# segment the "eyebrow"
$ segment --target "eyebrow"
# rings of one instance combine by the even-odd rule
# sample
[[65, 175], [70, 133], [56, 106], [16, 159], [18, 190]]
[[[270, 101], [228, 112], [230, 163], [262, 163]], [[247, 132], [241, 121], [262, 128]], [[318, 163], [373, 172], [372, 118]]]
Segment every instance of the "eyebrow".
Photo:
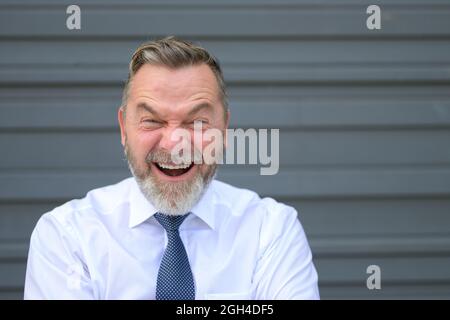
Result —
[[139, 103], [137, 106], [139, 110], [142, 110], [143, 109], [155, 115], [159, 115], [158, 114], [154, 109], [154, 108], [149, 105], [145, 103]]
[[[194, 115], [195, 114], [204, 109], [212, 109], [212, 105], [208, 103], [204, 102], [205, 103], [201, 103], [195, 106], [189, 111], [187, 115], [190, 116]], [[154, 115], [158, 116], [158, 113], [154, 108], [147, 104], [142, 102], [137, 105], [138, 109], [141, 110], [143, 109], [153, 114]]]
[[204, 102], [205, 103], [201, 103], [195, 106], [188, 112], [188, 116], [191, 116], [197, 113], [203, 109], [212, 109], [212, 105], [208, 103]]

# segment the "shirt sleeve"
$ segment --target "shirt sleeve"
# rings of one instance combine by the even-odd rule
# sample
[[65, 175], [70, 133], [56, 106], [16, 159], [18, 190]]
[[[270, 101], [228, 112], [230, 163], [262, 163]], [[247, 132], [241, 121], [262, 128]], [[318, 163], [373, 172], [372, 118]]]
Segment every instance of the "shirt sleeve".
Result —
[[268, 199], [266, 203], [268, 204], [266, 218], [261, 228], [261, 241], [262, 245], [261, 254], [257, 262], [254, 278], [256, 299], [260, 300], [273, 299], [293, 300], [298, 299], [305, 299], [312, 300], [319, 299], [318, 280], [318, 276], [312, 260], [312, 255], [304, 230], [297, 217], [297, 211], [293, 208], [276, 202], [272, 199]]
[[25, 284], [24, 299], [93, 299], [94, 297], [87, 268], [82, 259], [80, 250], [78, 249], [79, 245], [75, 240], [74, 235], [67, 230], [67, 226], [63, 226], [55, 217], [48, 213], [40, 218], [31, 236], [27, 265]]

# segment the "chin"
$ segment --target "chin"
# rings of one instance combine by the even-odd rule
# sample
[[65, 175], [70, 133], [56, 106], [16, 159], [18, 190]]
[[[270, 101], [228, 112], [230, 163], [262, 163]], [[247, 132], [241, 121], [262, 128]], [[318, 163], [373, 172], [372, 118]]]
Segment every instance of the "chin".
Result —
[[144, 179], [140, 179], [135, 176], [141, 191], [148, 201], [161, 213], [169, 215], [183, 215], [189, 212], [201, 198], [210, 181], [211, 181], [214, 175], [213, 173], [210, 178], [205, 180], [198, 170], [196, 170], [197, 172], [190, 178], [170, 180], [152, 174], [152, 172]]

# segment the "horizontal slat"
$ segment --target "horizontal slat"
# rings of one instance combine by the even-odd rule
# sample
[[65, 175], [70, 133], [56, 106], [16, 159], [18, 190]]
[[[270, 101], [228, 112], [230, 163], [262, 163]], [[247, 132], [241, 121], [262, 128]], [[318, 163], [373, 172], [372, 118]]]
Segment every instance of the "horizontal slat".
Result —
[[29, 248], [29, 239], [25, 241], [16, 241], [8, 242], [4, 241], [0, 242], [0, 261], [18, 261], [23, 263], [26, 262], [27, 257]]
[[[328, 101], [297, 101], [295, 97], [287, 101], [276, 101], [272, 98], [265, 101], [257, 101], [235, 100], [230, 102], [231, 114], [231, 127], [264, 128], [298, 128], [302, 129], [339, 128], [411, 128], [450, 127], [450, 99], [446, 101], [436, 100], [408, 101], [404, 99], [380, 101], [372, 101], [354, 99], [349, 101], [342, 100]], [[64, 101], [68, 99], [61, 98], [57, 101], [30, 101], [0, 102], [0, 130], [9, 129], [16, 131], [23, 129], [69, 129], [87, 129], [91, 128], [114, 131], [118, 130], [117, 117], [118, 100], [92, 98], [92, 101], [79, 100], [75, 101]], [[257, 113], [265, 116], [256, 117]]]
[[97, 129], [107, 129], [111, 131], [118, 130], [117, 111], [119, 105], [118, 100], [112, 101], [106, 98], [101, 102], [91, 101], [63, 101], [67, 99], [61, 98], [61, 101], [28, 101], [12, 103], [0, 103], [0, 129], [11, 129], [17, 132], [24, 128], [29, 129]]
[[[35, 200], [41, 200], [70, 199], [83, 196], [91, 189], [115, 183], [131, 175], [125, 170], [120, 171], [107, 172], [100, 173], [99, 171], [89, 172], [77, 172], [58, 174], [56, 173], [46, 172], [35, 174], [0, 174], [0, 180], [5, 184], [4, 187], [0, 187], [0, 200], [14, 201], [18, 200], [22, 201]], [[13, 188], [8, 192], [6, 189], [8, 184]]]
[[316, 3], [310, 1], [304, 4], [283, 3], [263, 6], [255, 2], [250, 5], [236, 5], [236, 2], [226, 5], [222, 1], [222, 9], [203, 1], [194, 6], [179, 6], [174, 10], [167, 10], [167, 7], [159, 7], [162, 3], [156, 5], [129, 4], [125, 5], [102, 4], [98, 2], [93, 5], [83, 4], [83, 22], [82, 29], [75, 32], [68, 30], [65, 25], [66, 18], [65, 9], [68, 4], [48, 5], [41, 11], [38, 5], [5, 5], [0, 14], [0, 36], [8, 37], [53, 36], [142, 36], [166, 34], [181, 34], [185, 36], [242, 36], [264, 37], [273, 36], [349, 36], [436, 35], [449, 36], [450, 24], [449, 18], [450, 7], [442, 2], [435, 6], [422, 2], [420, 6], [411, 7], [405, 2], [392, 5], [386, 1], [381, 5], [384, 18], [382, 28], [376, 32], [367, 29], [365, 21], [367, 17], [366, 9], [370, 2], [362, 3], [353, 2], [343, 7], [322, 2]]
[[[28, 166], [39, 168], [68, 168], [72, 167], [79, 168], [87, 167], [96, 168], [123, 168], [126, 164], [124, 161], [123, 149], [120, 143], [120, 135], [118, 130], [114, 133], [90, 132], [82, 132], [69, 134], [61, 133], [35, 134], [2, 133], [0, 137], [0, 146], [10, 150], [4, 159], [0, 161], [2, 169], [24, 168]], [[92, 160], [97, 158], [97, 162]]]
[[22, 285], [21, 287], [5, 288], [0, 288], [0, 300], [22, 300], [24, 295], [24, 291]]
[[450, 191], [450, 169], [411, 169], [397, 170], [389, 169], [357, 170], [337, 170], [295, 171], [285, 170], [274, 176], [258, 176], [252, 173], [248, 174], [236, 172], [220, 175], [224, 180], [239, 186], [246, 186], [257, 191], [262, 195], [285, 196], [324, 197], [349, 197], [356, 196], [379, 197], [388, 196], [392, 197], [403, 196], [448, 195]]
[[[427, 283], [423, 284], [411, 283], [383, 285], [382, 290], [368, 290], [365, 286], [350, 284], [340, 284], [337, 286], [332, 286], [324, 284], [319, 284], [321, 299], [354, 299], [358, 300], [363, 299], [440, 299], [450, 299], [450, 284], [440, 282], [438, 283]], [[12, 299], [19, 300], [23, 299], [23, 285], [17, 286], [18, 287], [6, 288], [0, 288], [0, 299]]]
[[[143, 6], [151, 7], [154, 6], [172, 8], [185, 7], [192, 7], [194, 8], [198, 6], [215, 8], [234, 7], [261, 6], [266, 6], [277, 7], [278, 5], [301, 6], [308, 6], [310, 7], [326, 5], [334, 8], [339, 7], [345, 7], [350, 5], [371, 3], [370, 0], [343, 0], [336, 6], [333, 0], [280, 0], [275, 4], [270, 0], [248, 0], [244, 3], [239, 0], [218, 0], [211, 2], [208, 0], [191, 0], [187, 2], [184, 0], [134, 0], [130, 1], [122, 0], [109, 0], [108, 5], [119, 8], [124, 7], [128, 7], [129, 5], [142, 7]], [[46, 7], [70, 3], [70, 0], [2, 0], [2, 5], [6, 7], [22, 6], [41, 7]], [[416, 7], [422, 5], [437, 5], [448, 4], [447, 0], [381, 0], [377, 3], [381, 5], [385, 4], [398, 5], [402, 5], [407, 4]], [[76, 2], [81, 5], [86, 5], [96, 7], [104, 5], [104, 0], [80, 0]]]
[[[307, 65], [316, 67], [325, 66], [361, 64], [395, 64], [401, 66], [413, 66], [417, 64], [448, 64], [450, 60], [450, 40], [423, 39], [419, 41], [415, 40], [364, 39], [352, 40], [315, 39], [291, 40], [287, 39], [255, 40], [240, 41], [233, 39], [219, 40], [201, 40], [200, 44], [214, 54], [220, 61], [226, 71], [228, 66], [241, 65], [259, 66], [294, 65]], [[108, 40], [68, 39], [48, 40], [2, 40], [3, 49], [0, 53], [0, 66], [5, 67], [9, 66], [33, 68], [33, 67], [50, 68], [57, 66], [76, 67], [86, 65], [100, 68], [119, 67], [126, 66], [134, 50], [146, 39], [138, 40], [128, 40], [120, 39]]]
[[[402, 286], [404, 294], [414, 295], [414, 291], [410, 288], [419, 287], [428, 287], [433, 288], [437, 286], [449, 285], [450, 271], [450, 256], [407, 257], [397, 256], [376, 256], [364, 258], [359, 256], [353, 257], [327, 258], [315, 258], [315, 264], [320, 277], [319, 280], [320, 287], [325, 289], [325, 296], [333, 291], [332, 287], [339, 287], [343, 288], [351, 286], [356, 290], [368, 290], [366, 286], [367, 275], [366, 270], [369, 265], [378, 265], [381, 269], [381, 282], [382, 288], [379, 294], [388, 295], [401, 294], [395, 290]], [[2, 264], [0, 264], [0, 270], [3, 274], [7, 274], [10, 276], [1, 278], [0, 289], [7, 288], [19, 288], [23, 286], [25, 273], [26, 261], [21, 259], [2, 259]], [[431, 290], [425, 290], [417, 294], [435, 294], [438, 292]]]
[[[313, 245], [316, 254], [327, 255], [347, 253], [358, 254], [369, 254], [383, 252], [418, 252], [423, 253], [448, 252], [450, 245], [444, 235], [450, 235], [450, 197], [446, 198], [398, 199], [348, 199], [338, 200], [328, 199], [312, 200], [308, 199], [296, 200], [286, 200], [278, 197], [277, 200], [293, 206], [299, 213], [299, 218], [307, 234]], [[11, 242], [27, 242], [36, 223], [41, 215], [71, 199], [68, 198], [43, 202], [17, 200], [13, 202], [7, 199], [0, 203], [0, 241]], [[356, 242], [355, 237], [361, 237]]]
[[[397, 128], [405, 127], [414, 128], [440, 126], [450, 126], [450, 102], [426, 100], [420, 101], [407, 101], [400, 99], [396, 101], [376, 99], [377, 101], [360, 100], [356, 99], [351, 100], [317, 101], [298, 101], [294, 98], [290, 101], [243, 102], [237, 101], [232, 106], [232, 125], [237, 127], [290, 128], [318, 129], [323, 128], [376, 128], [380, 129], [392, 127]], [[264, 115], [263, 117], [254, 117], [258, 113]]]
[[[40, 216], [66, 201], [60, 201], [62, 202], [32, 203], [18, 203], [14, 204], [8, 203], [9, 204], [0, 203], [0, 246], [3, 245], [7, 246], [6, 249], [10, 249], [7, 253], [8, 257], [15, 254], [16, 249], [21, 253], [21, 247], [14, 246], [15, 243], [22, 242], [28, 243], [32, 232]], [[8, 247], [10, 243], [12, 247]], [[3, 240], [6, 243], [2, 243]]]
[[[399, 234], [387, 236], [382, 235], [383, 230], [379, 230], [381, 235], [378, 236], [362, 235], [358, 237], [348, 234], [344, 237], [334, 237], [330, 236], [324, 237], [314, 237], [308, 232], [309, 241], [315, 259], [319, 260], [326, 259], [343, 259], [370, 258], [377, 259], [381, 257], [389, 258], [398, 257], [406, 258], [433, 257], [450, 256], [450, 233], [441, 236], [429, 235], [410, 235], [406, 236]], [[413, 221], [404, 220], [404, 223], [413, 226]], [[356, 228], [361, 225], [356, 222], [352, 225]], [[414, 217], [409, 214], [409, 218]], [[336, 225], [336, 229], [340, 226]]]
[[368, 266], [373, 265], [378, 265], [381, 270], [381, 282], [386, 284], [391, 283], [436, 283], [442, 281], [450, 282], [450, 256], [405, 257], [399, 256], [394, 256], [390, 257], [382, 256], [365, 257], [355, 256], [357, 257], [322, 258], [316, 260], [318, 273], [321, 277], [320, 282], [323, 285], [336, 285], [348, 283], [359, 283], [365, 289], [368, 276], [366, 272]]
[[[325, 260], [360, 259], [382, 259], [399, 258], [403, 259], [412, 258], [417, 259], [421, 258], [444, 257], [450, 256], [450, 234], [440, 236], [432, 235], [415, 235], [403, 236], [399, 235], [395, 236], [373, 236], [359, 237], [347, 235], [346, 237], [317, 237], [311, 236], [307, 231], [307, 236], [314, 256], [314, 260], [320, 261]], [[0, 245], [0, 261], [25, 261], [28, 253], [29, 237], [33, 229], [29, 229], [28, 239], [1, 240]], [[36, 219], [33, 223], [33, 228], [37, 221]]]
[[[280, 131], [279, 148], [280, 168], [312, 166], [329, 166], [333, 167], [348, 166], [356, 167], [361, 166], [379, 166], [394, 165], [398, 166], [417, 165], [450, 165], [450, 130], [446, 129], [439, 130], [399, 130], [367, 131], [361, 130], [339, 131], [332, 130], [322, 131]], [[62, 132], [55, 132], [43, 133], [36, 132], [24, 133], [1, 133], [0, 138], [0, 149], [9, 151], [0, 159], [0, 170], [14, 169], [73, 168], [99, 169], [106, 168], [123, 168], [125, 164], [118, 127], [112, 132], [83, 131], [70, 133]], [[237, 139], [233, 139], [236, 153], [238, 148]], [[254, 143], [266, 143], [258, 138]]]
[[[269, 195], [275, 197], [307, 197], [311, 198], [332, 197], [340, 198], [359, 197], [389, 197], [446, 196], [450, 195], [450, 169], [415, 169], [389, 169], [355, 170], [282, 170], [279, 174], [272, 176], [259, 176], [259, 170], [222, 170], [219, 174], [219, 179], [237, 186], [244, 187], [254, 190], [262, 195]], [[127, 169], [117, 171], [72, 171], [64, 170], [60, 172], [54, 170], [35, 172], [0, 173], [0, 201], [65, 199], [82, 196], [95, 187], [99, 187], [117, 182], [130, 175]]]
[[[361, 102], [372, 103], [376, 101], [384, 102], [388, 101], [395, 102], [422, 102], [429, 101], [444, 102], [450, 100], [450, 93], [446, 84], [434, 84], [430, 85], [424, 84], [378, 84], [368, 85], [363, 84], [350, 84], [343, 86], [332, 84], [308, 85], [304, 84], [290, 85], [285, 84], [281, 85], [249, 85], [229, 86], [229, 92], [230, 100], [245, 103], [288, 103], [294, 101], [301, 103], [327, 103], [331, 105], [343, 103]], [[66, 103], [70, 106], [76, 103], [92, 103], [96, 106], [106, 102], [113, 109], [121, 103], [122, 85], [97, 84], [91, 85], [75, 85], [67, 86], [63, 84], [57, 84], [49, 86], [28, 86], [24, 84], [15, 86], [0, 86], [0, 107], [6, 107], [10, 105], [23, 105], [31, 106], [35, 103], [39, 104], [48, 102], [52, 106], [58, 105], [64, 107]]]
[[[227, 82], [234, 85], [239, 84], [269, 84], [273, 83], [284, 84], [298, 83], [305, 84], [332, 83], [355, 83], [359, 82], [376, 83], [384, 82], [395, 83], [446, 83], [450, 81], [450, 64], [444, 64], [436, 65], [429, 63], [418, 65], [402, 65], [394, 64], [390, 65], [380, 64], [367, 65], [361, 64], [310, 66], [312, 65], [271, 65], [267, 66], [257, 65], [230, 65], [224, 68], [224, 75]], [[127, 69], [125, 65], [121, 67], [115, 66], [97, 66], [93, 65], [71, 66], [59, 65], [61, 66], [18, 67], [4, 66], [0, 68], [0, 85], [12, 85], [25, 84], [30, 85], [69, 84], [73, 85], [97, 83], [122, 85], [127, 76]]]
[[411, 283], [398, 283], [386, 285], [382, 285], [381, 290], [369, 290], [360, 284], [340, 284], [335, 286], [331, 286], [324, 284], [320, 286], [320, 291], [321, 299], [354, 299], [358, 300], [363, 299], [367, 300], [380, 299], [433, 299], [450, 299], [450, 283], [442, 282], [421, 283], [413, 282]]
[[[221, 9], [227, 7], [252, 7], [259, 6], [263, 7], [294, 6], [298, 6], [319, 7], [326, 6], [334, 8], [338, 7], [345, 8], [357, 4], [369, 4], [371, 0], [343, 0], [337, 6], [333, 0], [280, 0], [275, 3], [271, 0], [248, 0], [244, 2], [237, 0], [217, 0], [213, 2], [206, 0], [191, 0], [187, 2], [184, 0], [135, 0], [130, 1], [122, 0], [109, 0], [108, 5], [114, 8], [120, 8], [132, 6], [143, 7], [178, 8], [180, 7], [185, 8], [190, 7], [195, 8], [198, 6], [205, 8], [216, 8]], [[1, 6], [12, 8], [25, 6], [35, 8], [43, 8], [59, 6], [59, 5], [71, 3], [70, 0], [2, 0]], [[447, 0], [381, 0], [377, 2], [380, 5], [388, 4], [396, 6], [407, 5], [414, 8], [426, 6], [435, 6], [448, 4]], [[79, 0], [77, 3], [84, 6], [95, 7], [104, 6], [104, 0]]]
[[[421, 198], [385, 199], [320, 199], [316, 200], [308, 199], [277, 199], [296, 208], [299, 213], [299, 217], [308, 235], [313, 238], [344, 237], [348, 236], [373, 237], [377, 236], [384, 238], [414, 235], [450, 234], [450, 197], [445, 198]], [[356, 240], [354, 244], [360, 244]]]
[[21, 260], [20, 261], [13, 260], [9, 261], [3, 261], [0, 264], [0, 273], [3, 277], [0, 277], [0, 290], [3, 288], [17, 288], [23, 286], [25, 280], [26, 262]]
[[[315, 261], [321, 262], [338, 260], [347, 261], [351, 261], [361, 259], [378, 259], [390, 261], [398, 258], [400, 260], [409, 258], [418, 259], [446, 259], [450, 252], [450, 239], [449, 235], [443, 236], [434, 236], [387, 237], [357, 237], [335, 238], [331, 237], [327, 238], [320, 238], [308, 237]], [[21, 241], [5, 242], [0, 242], [0, 261], [17, 262], [25, 262], [28, 252], [28, 242]]]
[[[450, 117], [449, 105], [450, 97], [448, 86], [346, 86], [342, 87], [322, 86], [246, 86], [229, 88], [231, 115], [231, 125], [237, 127], [288, 128], [292, 127], [303, 128], [322, 128], [407, 127], [414, 128], [440, 126], [448, 126]], [[121, 87], [90, 87], [57, 87], [24, 87], [0, 88], [0, 130], [43, 129], [55, 128], [62, 129], [89, 128], [117, 130], [116, 110], [120, 103]]]

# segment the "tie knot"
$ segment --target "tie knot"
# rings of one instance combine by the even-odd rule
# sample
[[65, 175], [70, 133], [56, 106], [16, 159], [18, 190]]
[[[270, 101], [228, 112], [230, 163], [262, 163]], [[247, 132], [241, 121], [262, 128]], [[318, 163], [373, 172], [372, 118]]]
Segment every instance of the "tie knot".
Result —
[[159, 222], [166, 231], [177, 231], [184, 220], [189, 214], [190, 213], [188, 213], [184, 215], [168, 215], [157, 212], [155, 215], [156, 220]]

